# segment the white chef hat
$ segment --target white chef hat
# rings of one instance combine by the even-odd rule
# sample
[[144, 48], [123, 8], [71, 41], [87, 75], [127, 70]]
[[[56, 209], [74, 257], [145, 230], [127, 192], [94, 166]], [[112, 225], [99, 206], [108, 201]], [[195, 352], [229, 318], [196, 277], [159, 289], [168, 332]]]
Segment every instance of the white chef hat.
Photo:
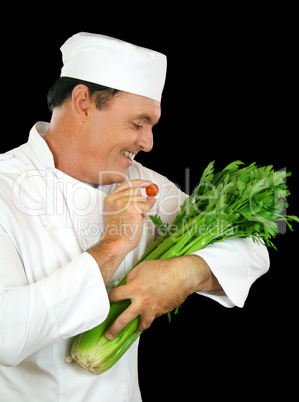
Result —
[[61, 77], [70, 77], [83, 80], [116, 89], [148, 97], [156, 100], [160, 102], [165, 81], [166, 73], [166, 56], [158, 52], [144, 48], [116, 39], [104, 35], [81, 32], [73, 36], [66, 41], [61, 48], [63, 60], [63, 66], [61, 72]]

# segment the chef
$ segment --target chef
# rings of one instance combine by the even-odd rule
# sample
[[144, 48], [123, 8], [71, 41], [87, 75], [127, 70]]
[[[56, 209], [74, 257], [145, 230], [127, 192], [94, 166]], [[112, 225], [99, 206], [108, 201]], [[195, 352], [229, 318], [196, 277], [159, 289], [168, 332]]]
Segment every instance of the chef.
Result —
[[[139, 332], [147, 329], [155, 318], [178, 306], [192, 293], [197, 293], [215, 300], [226, 307], [243, 306], [252, 283], [269, 269], [269, 260], [266, 248], [248, 239], [234, 239], [214, 244], [192, 255], [165, 261], [144, 262], [130, 272], [126, 286], [115, 287], [155, 238], [155, 228], [149, 219], [149, 214], [158, 214], [164, 222], [171, 223], [186, 195], [165, 177], [141, 165], [134, 159], [140, 151], [149, 152], [153, 146], [152, 128], [159, 122], [161, 113], [160, 102], [166, 74], [166, 56], [104, 35], [80, 33], [73, 36], [62, 46], [63, 64], [61, 75], [49, 92], [48, 101], [52, 114], [50, 123], [38, 122], [31, 130], [27, 143], [0, 156], [0, 387], [2, 401], [55, 402], [109, 402], [142, 401], [138, 384], [137, 359], [138, 340], [111, 369], [99, 376], [92, 375], [69, 358], [73, 337], [103, 322], [108, 314], [110, 300], [129, 299], [133, 302], [108, 330], [106, 336], [111, 339], [132, 319], [140, 315]], [[144, 190], [151, 183], [157, 184], [160, 190], [157, 197], [147, 197]]]

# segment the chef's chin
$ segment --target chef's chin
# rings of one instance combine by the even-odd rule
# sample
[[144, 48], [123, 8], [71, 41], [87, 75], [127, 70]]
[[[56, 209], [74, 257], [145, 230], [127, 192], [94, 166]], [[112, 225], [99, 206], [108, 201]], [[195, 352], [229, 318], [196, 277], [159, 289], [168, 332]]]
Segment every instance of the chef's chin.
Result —
[[109, 171], [99, 172], [99, 185], [110, 185], [116, 183], [121, 183], [128, 179], [127, 172], [126, 170], [126, 172], [116, 171], [118, 170], [112, 171], [113, 170]]

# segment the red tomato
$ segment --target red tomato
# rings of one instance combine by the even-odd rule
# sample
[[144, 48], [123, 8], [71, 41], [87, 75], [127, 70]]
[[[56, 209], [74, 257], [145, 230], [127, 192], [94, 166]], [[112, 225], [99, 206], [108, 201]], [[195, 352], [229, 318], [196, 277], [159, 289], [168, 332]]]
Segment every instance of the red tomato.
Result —
[[152, 197], [156, 196], [158, 194], [159, 190], [158, 186], [156, 184], [152, 183], [147, 187], [146, 188], [146, 192], [147, 196]]

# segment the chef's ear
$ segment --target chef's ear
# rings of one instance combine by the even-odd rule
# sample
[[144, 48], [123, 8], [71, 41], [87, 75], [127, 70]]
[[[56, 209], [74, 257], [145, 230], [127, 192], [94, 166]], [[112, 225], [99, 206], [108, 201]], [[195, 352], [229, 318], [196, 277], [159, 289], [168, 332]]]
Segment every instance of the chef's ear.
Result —
[[73, 109], [77, 117], [80, 122], [84, 123], [90, 112], [91, 108], [92, 102], [89, 90], [87, 86], [83, 84], [79, 84], [73, 89], [72, 96]]

